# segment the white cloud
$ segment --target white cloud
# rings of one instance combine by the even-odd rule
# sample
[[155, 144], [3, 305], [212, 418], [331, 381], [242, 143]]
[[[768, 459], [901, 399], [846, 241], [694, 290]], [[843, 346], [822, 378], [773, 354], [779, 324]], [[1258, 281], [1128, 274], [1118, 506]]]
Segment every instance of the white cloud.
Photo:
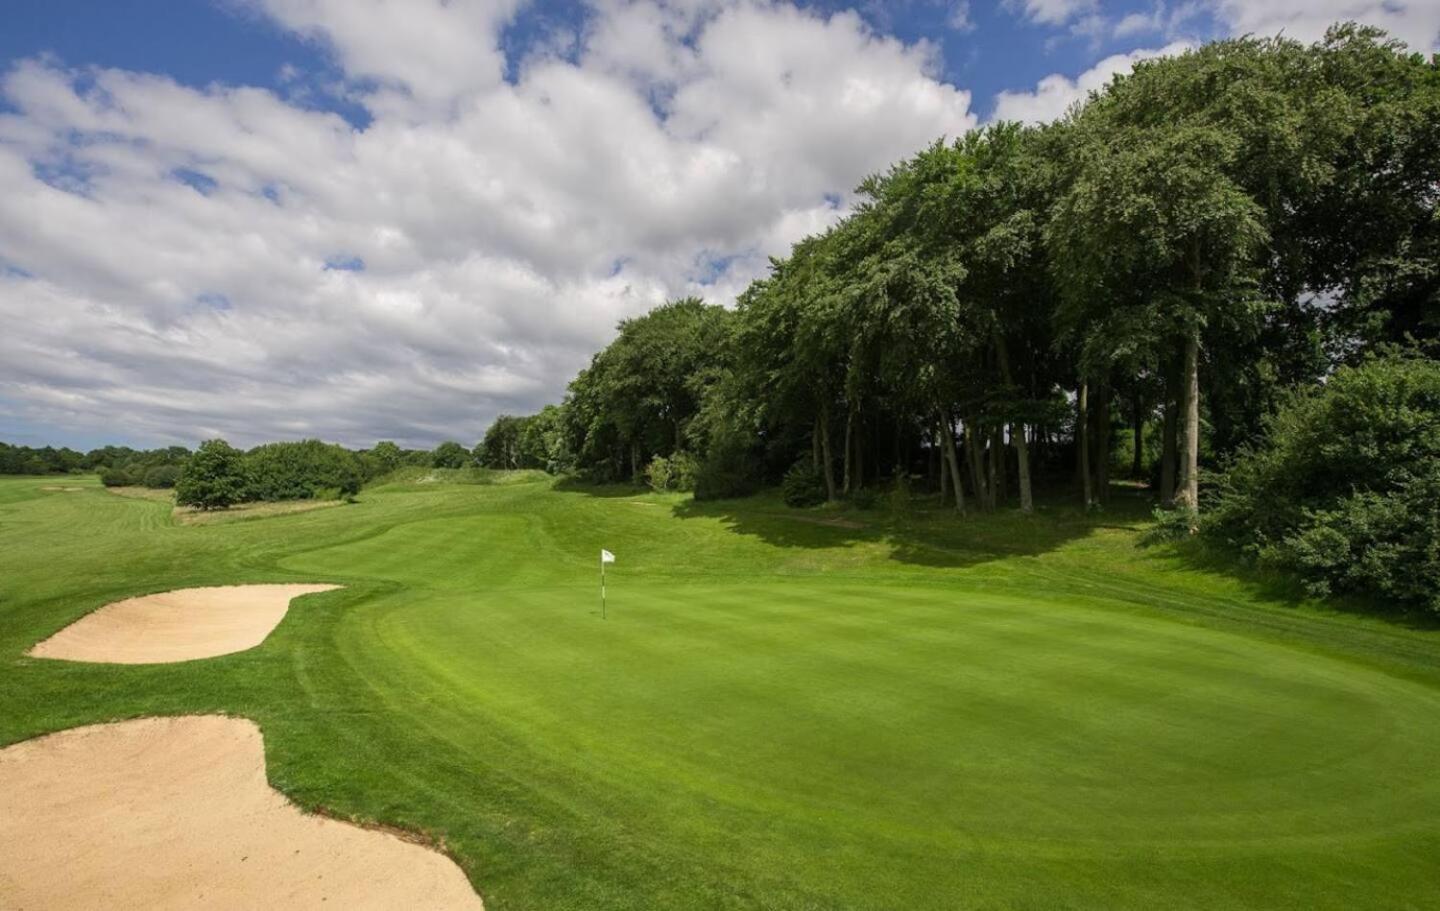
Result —
[[1083, 14], [1091, 12], [1099, 6], [1097, 0], [1004, 0], [1006, 7], [1021, 13], [1029, 20], [1039, 24], [1056, 26], [1061, 25]]
[[1032, 92], [1002, 92], [997, 95], [994, 119], [1038, 123], [1052, 121], [1063, 115], [1071, 106], [1107, 85], [1116, 74], [1128, 73], [1138, 61], [1156, 57], [1180, 54], [1191, 46], [1186, 42], [1176, 42], [1159, 49], [1139, 49], [1129, 53], [1109, 56], [1076, 77], [1072, 78], [1059, 74], [1053, 74], [1043, 78]]
[[[445, 437], [474, 440], [499, 410], [528, 410], [559, 397], [567, 380], [610, 335], [617, 320], [683, 293], [726, 302], [792, 242], [840, 217], [858, 180], [937, 137], [973, 126], [969, 95], [937, 80], [933, 49], [876, 35], [853, 13], [827, 17], [754, 2], [634, 3], [605, 0], [568, 56], [534, 50], [514, 83], [504, 81], [497, 40], [511, 4], [340, 2], [336, 0], [265, 0], [264, 9], [281, 23], [325, 42], [374, 120], [363, 129], [251, 86], [187, 88], [161, 77], [111, 69], [72, 70], [55, 61], [24, 61], [0, 80], [11, 113], [0, 113], [0, 380], [0, 406], [24, 421], [157, 441], [223, 434], [238, 443], [310, 434], [362, 445], [384, 436], [424, 445]], [[359, 260], [363, 271], [326, 268]]]
[[1327, 27], [1336, 22], [1351, 20], [1383, 28], [1393, 36], [1407, 42], [1413, 50], [1426, 51], [1440, 49], [1440, 3], [1435, 0], [1264, 0], [1213, 0], [1216, 12], [1234, 34], [1274, 35], [1283, 31], [1286, 36], [1305, 41], [1312, 41], [1322, 37]]
[[970, 0], [956, 0], [950, 6], [947, 16], [947, 26], [954, 31], [962, 33], [968, 33], [975, 30], [976, 26], [972, 18]]

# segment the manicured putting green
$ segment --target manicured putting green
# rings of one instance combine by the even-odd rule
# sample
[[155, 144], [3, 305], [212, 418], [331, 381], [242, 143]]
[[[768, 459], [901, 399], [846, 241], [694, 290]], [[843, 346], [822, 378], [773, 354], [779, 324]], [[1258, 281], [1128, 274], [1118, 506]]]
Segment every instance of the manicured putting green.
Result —
[[[8, 580], [1, 609], [0, 741], [118, 715], [219, 709], [255, 717], [264, 727], [273, 780], [301, 803], [420, 829], [444, 840], [495, 908], [923, 908], [1426, 907], [1440, 888], [1440, 634], [1266, 599], [1239, 581], [1187, 567], [1169, 552], [1140, 550], [1122, 519], [1090, 520], [1055, 506], [1031, 520], [1005, 515], [959, 522], [942, 512], [853, 514], [839, 526], [824, 512], [794, 514], [768, 498], [707, 506], [672, 497], [564, 490], [521, 477], [490, 485], [397, 485], [368, 493], [358, 506], [205, 527], [168, 526], [157, 504], [103, 494], [18, 494], [36, 481], [0, 481], [0, 567]], [[205, 582], [324, 580], [350, 587], [301, 600], [261, 648], [177, 668], [44, 667], [18, 653], [116, 591], [134, 594], [200, 578]], [[611, 548], [609, 620], [599, 618], [598, 551]], [[44, 566], [68, 565], [68, 582]]]

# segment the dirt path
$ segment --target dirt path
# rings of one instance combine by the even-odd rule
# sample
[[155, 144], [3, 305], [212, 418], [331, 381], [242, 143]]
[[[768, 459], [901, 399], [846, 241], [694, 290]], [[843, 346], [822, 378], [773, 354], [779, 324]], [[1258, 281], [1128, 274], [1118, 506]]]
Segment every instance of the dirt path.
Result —
[[124, 664], [164, 663], [210, 657], [249, 649], [261, 643], [285, 615], [291, 599], [306, 594], [333, 590], [341, 586], [325, 584], [265, 584], [184, 589], [114, 602], [88, 614], [32, 648], [29, 653], [35, 657]]
[[303, 908], [482, 909], [482, 903], [459, 867], [444, 855], [394, 835], [304, 813], [267, 785], [261, 732], [253, 722], [219, 715], [144, 719], [73, 729], [0, 749], [0, 906], [17, 911], [83, 909], [280, 909]]

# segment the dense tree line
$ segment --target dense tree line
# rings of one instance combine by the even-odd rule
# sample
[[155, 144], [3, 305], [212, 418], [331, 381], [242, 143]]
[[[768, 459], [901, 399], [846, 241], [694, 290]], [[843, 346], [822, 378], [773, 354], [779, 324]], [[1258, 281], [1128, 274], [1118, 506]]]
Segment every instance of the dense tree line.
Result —
[[530, 451], [517, 443], [529, 417], [505, 417], [488, 434], [478, 458], [494, 467], [547, 466], [559, 454], [596, 479], [643, 479], [654, 459], [694, 458], [696, 496], [729, 496], [784, 477], [787, 500], [862, 498], [878, 482], [926, 477], [956, 510], [1033, 509], [1036, 486], [1070, 484], [1087, 508], [1104, 507], [1113, 472], [1145, 479], [1194, 531], [1221, 469], [1264, 448], [1279, 409], [1388, 344], [1433, 353], [1440, 326], [1440, 66], [1367, 28], [1344, 24], [1312, 46], [1286, 39], [1242, 38], [1139, 64], [1054, 124], [1031, 127], [1001, 122], [928, 147], [860, 185], [861, 204], [837, 226], [802, 241], [741, 295], [733, 312], [687, 298], [620, 324], [618, 336], [573, 381], [558, 414], [547, 408], [546, 426], [561, 430]]
[[119, 446], [106, 446], [83, 453], [68, 448], [16, 446], [0, 442], [0, 474], [26, 474], [35, 475], [78, 472], [98, 472], [107, 486], [143, 485], [155, 488], [167, 488], [173, 486], [183, 465], [190, 456], [189, 449], [177, 446], [148, 450], [140, 450]]
[[433, 451], [404, 449], [390, 441], [383, 441], [368, 449], [354, 450], [314, 439], [264, 444], [243, 452], [222, 439], [205, 441], [185, 464], [176, 484], [177, 503], [209, 509], [224, 508], [237, 503], [253, 501], [276, 501], [355, 496], [362, 486], [406, 467], [462, 467], [470, 463], [470, 454], [456, 442], [443, 443]]

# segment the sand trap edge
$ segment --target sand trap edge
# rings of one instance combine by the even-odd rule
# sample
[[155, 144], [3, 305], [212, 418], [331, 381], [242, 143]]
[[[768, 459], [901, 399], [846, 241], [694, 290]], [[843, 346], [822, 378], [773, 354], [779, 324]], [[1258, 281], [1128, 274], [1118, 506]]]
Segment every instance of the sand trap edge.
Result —
[[[202, 714], [150, 715], [93, 723], [36, 735], [0, 748], [0, 790], [0, 874], [0, 882], [27, 888], [67, 868], [66, 888], [39, 886], [40, 908], [88, 909], [119, 900], [127, 907], [190, 908], [198, 901], [211, 908], [301, 907], [340, 896], [340, 906], [405, 907], [417, 896], [425, 896], [427, 908], [484, 911], [483, 898], [443, 841], [411, 828], [339, 815], [323, 807], [312, 810], [298, 804], [270, 781], [263, 728], [249, 717], [214, 711]], [[99, 863], [87, 878], [66, 866], [69, 855]], [[267, 852], [283, 861], [278, 876], [257, 876]], [[177, 821], [167, 817], [175, 802], [154, 800], [166, 796], [191, 798]], [[232, 837], [227, 843], [204, 835], [216, 825]], [[15, 833], [28, 823], [33, 831], [50, 823], [50, 832]], [[363, 890], [346, 901], [333, 889]], [[319, 896], [320, 882], [333, 873], [324, 888], [333, 894]], [[176, 881], [187, 880], [189, 892], [176, 891]], [[30, 816], [13, 811], [28, 801]], [[239, 861], [260, 860], [246, 869], [234, 862]], [[77, 779], [85, 794], [71, 794]], [[72, 844], [55, 843], [72, 834]]]
[[295, 598], [346, 588], [336, 583], [243, 583], [229, 585], [188, 587], [128, 597], [99, 606], [29, 648], [24, 654], [34, 658], [108, 664], [163, 664], [206, 659], [246, 651], [261, 645], [288, 614], [290, 604]]

